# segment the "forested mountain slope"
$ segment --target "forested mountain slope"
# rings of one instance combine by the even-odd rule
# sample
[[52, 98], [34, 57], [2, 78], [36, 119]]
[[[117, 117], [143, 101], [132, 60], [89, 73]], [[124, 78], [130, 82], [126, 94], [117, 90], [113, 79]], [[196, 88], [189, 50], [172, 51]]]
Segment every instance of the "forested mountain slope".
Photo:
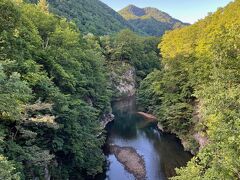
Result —
[[164, 36], [160, 45], [163, 58], [163, 70], [153, 72], [141, 83], [141, 87], [139, 93], [139, 101], [150, 111], [158, 115], [160, 122], [167, 130], [175, 133], [184, 140], [184, 145], [188, 144], [188, 148], [196, 150], [197, 145], [196, 140], [200, 143], [199, 138], [205, 141], [197, 151], [197, 155], [189, 162], [187, 167], [178, 170], [178, 175], [172, 179], [177, 180], [187, 180], [192, 179], [196, 180], [233, 179], [240, 179], [240, 112], [239, 114], [240, 105], [240, 13], [239, 9], [240, 5], [240, 0], [235, 0], [234, 2], [203, 19], [191, 26], [169, 32]]
[[171, 17], [170, 15], [155, 8], [148, 7], [146, 8], [140, 8], [133, 5], [130, 5], [125, 8], [119, 11], [119, 15], [120, 13], [130, 24], [139, 29], [148, 35], [153, 36], [159, 36], [164, 35], [165, 31], [186, 26], [187, 24], [180, 21]]
[[[98, 0], [45, 0], [49, 5], [49, 10], [54, 13], [58, 15], [66, 18], [69, 20], [73, 20], [78, 26], [82, 33], [92, 33], [96, 35], [102, 35], [111, 34], [127, 28], [138, 32], [138, 30], [133, 27], [123, 18], [116, 12], [105, 4]], [[26, 0], [32, 2], [37, 2], [37, 0]]]
[[101, 148], [105, 138], [98, 135], [102, 132], [99, 120], [102, 115], [109, 110], [110, 94], [108, 90], [108, 80], [103, 66], [104, 59], [99, 50], [92, 45], [90, 41], [82, 38], [76, 25], [49, 13], [43, 2], [37, 5], [25, 4], [20, 1], [0, 0], [0, 7], [0, 120], [0, 179], [32, 179], [36, 178], [71, 179], [81, 179], [82, 174], [94, 175], [102, 170], [104, 158]]
[[[124, 30], [112, 36], [97, 37], [91, 34], [82, 35], [76, 24], [49, 12], [46, 0], [40, 0], [38, 4], [27, 4], [20, 0], [0, 0], [0, 179], [81, 179], [93, 177], [103, 171], [105, 159], [101, 148], [105, 140], [104, 131], [102, 125], [102, 119], [111, 112], [110, 102], [112, 95], [109, 79], [109, 65], [124, 63], [135, 69], [138, 80], [142, 79], [155, 68], [159, 68], [159, 52], [157, 48], [158, 38], [139, 36], [129, 30]], [[114, 69], [110, 72], [118, 71]]]

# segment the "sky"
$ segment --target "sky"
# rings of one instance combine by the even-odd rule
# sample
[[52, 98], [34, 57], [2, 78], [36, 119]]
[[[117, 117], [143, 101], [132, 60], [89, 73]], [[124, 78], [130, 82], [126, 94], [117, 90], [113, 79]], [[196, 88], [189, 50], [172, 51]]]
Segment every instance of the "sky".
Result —
[[200, 19], [201, 19], [208, 15], [209, 12], [213, 12], [217, 10], [219, 7], [223, 7], [227, 5], [228, 3], [232, 1], [233, 0], [100, 0], [105, 3], [112, 8], [117, 11], [125, 7], [130, 4], [132, 4], [142, 8], [145, 7], [154, 7], [165, 12], [169, 14], [173, 17], [178, 19], [184, 22], [191, 23], [193, 23]]

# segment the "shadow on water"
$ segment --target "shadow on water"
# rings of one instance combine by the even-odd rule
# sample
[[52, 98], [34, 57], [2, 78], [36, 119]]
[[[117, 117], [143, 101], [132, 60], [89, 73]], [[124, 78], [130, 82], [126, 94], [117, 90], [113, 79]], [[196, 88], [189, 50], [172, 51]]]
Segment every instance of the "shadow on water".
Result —
[[165, 133], [160, 132], [157, 128], [156, 123], [150, 122], [146, 120], [140, 115], [137, 114], [137, 109], [135, 101], [135, 97], [116, 102], [113, 103], [113, 112], [115, 116], [115, 120], [113, 122], [109, 123], [106, 129], [107, 131], [107, 140], [105, 148], [104, 148], [107, 160], [107, 165], [106, 172], [96, 177], [96, 179], [99, 180], [107, 179], [112, 180], [128, 180], [135, 179], [133, 175], [128, 173], [124, 168], [122, 164], [118, 162], [114, 155], [110, 154], [108, 148], [108, 144], [114, 144], [123, 147], [131, 147], [137, 150], [138, 153], [143, 156], [145, 162], [147, 174], [147, 179], [152, 180], [164, 180], [170, 177], [175, 175], [175, 168], [178, 167], [185, 166], [187, 161], [189, 161], [192, 157], [190, 153], [184, 151], [179, 139], [178, 139], [173, 135]]

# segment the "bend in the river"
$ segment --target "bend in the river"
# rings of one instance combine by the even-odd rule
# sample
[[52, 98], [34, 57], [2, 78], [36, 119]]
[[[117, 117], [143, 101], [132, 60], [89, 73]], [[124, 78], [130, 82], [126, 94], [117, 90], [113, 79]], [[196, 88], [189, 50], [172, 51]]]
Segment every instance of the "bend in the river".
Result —
[[[186, 165], [186, 162], [190, 160], [191, 154], [185, 151], [179, 140], [173, 135], [161, 132], [154, 123], [145, 119], [139, 114], [137, 112], [135, 97], [133, 97], [113, 103], [113, 112], [115, 116], [115, 120], [107, 125], [107, 129], [108, 135], [107, 139], [106, 154], [108, 163], [108, 167], [105, 173], [104, 177], [98, 179], [123, 180], [140, 179], [142, 178], [137, 178], [137, 174], [131, 169], [131, 164], [138, 166], [142, 166], [137, 163], [130, 163], [134, 161], [134, 157], [124, 157], [126, 154], [122, 156], [122, 161], [117, 154], [110, 150], [112, 145], [113, 146], [125, 148], [132, 148], [137, 154], [128, 154], [129, 156], [142, 157], [144, 165], [146, 177], [143, 179], [156, 180], [164, 180], [171, 176], [175, 175], [175, 168]], [[128, 158], [133, 160], [126, 161]], [[135, 169], [135, 170], [139, 170], [136, 166]]]

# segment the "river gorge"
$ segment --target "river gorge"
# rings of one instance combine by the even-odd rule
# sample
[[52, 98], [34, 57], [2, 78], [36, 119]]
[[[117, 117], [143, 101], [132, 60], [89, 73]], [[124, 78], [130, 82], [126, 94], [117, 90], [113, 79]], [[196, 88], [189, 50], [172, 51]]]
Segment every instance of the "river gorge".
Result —
[[[109, 123], [106, 128], [107, 132], [107, 140], [104, 149], [107, 160], [107, 167], [105, 173], [101, 177], [97, 177], [98, 180], [102, 179], [117, 180], [132, 180], [137, 179], [160, 180], [164, 180], [174, 175], [175, 175], [175, 168], [183, 166], [192, 158], [191, 154], [185, 151], [179, 139], [177, 139], [174, 135], [163, 132], [157, 128], [157, 124], [144, 118], [141, 114], [137, 113], [138, 109], [137, 109], [135, 97], [131, 97], [120, 101], [114, 102], [112, 106], [115, 117], [115, 120]], [[113, 146], [118, 149], [118, 153], [115, 153], [117, 149], [112, 150]], [[141, 171], [140, 176], [136, 172], [140, 169]], [[122, 151], [126, 151], [122, 153], [122, 157], [118, 155]]]

